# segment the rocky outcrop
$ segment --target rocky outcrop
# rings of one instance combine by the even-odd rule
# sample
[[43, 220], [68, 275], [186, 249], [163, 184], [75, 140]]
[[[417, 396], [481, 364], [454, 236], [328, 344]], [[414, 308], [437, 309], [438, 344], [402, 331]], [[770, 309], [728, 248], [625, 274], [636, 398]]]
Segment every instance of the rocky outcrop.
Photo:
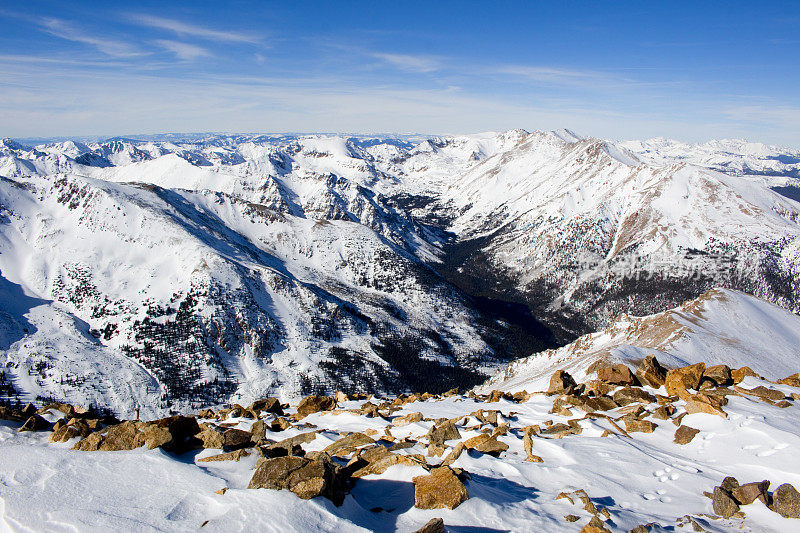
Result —
[[324, 452], [313, 455], [309, 454], [305, 457], [288, 456], [262, 460], [251, 478], [248, 488], [253, 489], [263, 488], [278, 490], [289, 490], [302, 499], [309, 499], [320, 496], [328, 498], [337, 506], [342, 504], [347, 490], [347, 477], [343, 470], [338, 466]]
[[469, 493], [464, 485], [451, 468], [446, 466], [433, 469], [428, 475], [413, 477], [415, 492], [414, 506], [420, 509], [435, 509], [439, 508], [454, 509], [469, 498]]

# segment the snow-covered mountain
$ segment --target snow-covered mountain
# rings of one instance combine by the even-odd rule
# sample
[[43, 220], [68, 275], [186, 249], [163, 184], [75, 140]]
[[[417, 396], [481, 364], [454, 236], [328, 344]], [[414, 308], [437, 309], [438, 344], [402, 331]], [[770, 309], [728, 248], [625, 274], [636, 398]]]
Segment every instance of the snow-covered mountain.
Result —
[[[316, 390], [398, 391], [472, 386], [509, 360], [605, 326], [620, 312], [644, 314], [669, 308], [716, 285], [749, 292], [794, 312], [800, 311], [800, 204], [775, 192], [761, 176], [739, 175], [730, 166], [645, 157], [633, 146], [580, 137], [569, 132], [509, 132], [424, 139], [399, 136], [268, 135], [212, 135], [202, 138], [113, 139], [103, 143], [66, 141], [30, 147], [5, 139], [0, 146], [0, 347], [4, 358], [3, 394], [60, 398], [108, 406], [129, 414], [137, 405], [155, 412], [271, 394], [288, 398]], [[794, 183], [792, 163], [785, 159], [781, 179]]]
[[547, 390], [550, 378], [556, 370], [564, 370], [583, 382], [600, 365], [623, 363], [634, 368], [645, 357], [652, 355], [668, 367], [675, 368], [702, 362], [708, 365], [724, 364], [735, 368], [747, 366], [761, 375], [787, 376], [797, 372], [800, 359], [800, 317], [768, 302], [736, 291], [713, 289], [673, 309], [643, 317], [620, 315], [604, 330], [582, 336], [566, 346], [541, 352], [512, 362], [480, 388], [489, 391], [495, 389], [509, 392]]

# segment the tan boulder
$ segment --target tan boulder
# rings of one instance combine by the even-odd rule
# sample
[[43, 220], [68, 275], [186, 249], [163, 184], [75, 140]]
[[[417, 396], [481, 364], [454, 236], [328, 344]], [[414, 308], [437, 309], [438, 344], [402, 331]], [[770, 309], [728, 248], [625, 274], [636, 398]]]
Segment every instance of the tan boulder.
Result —
[[297, 418], [300, 419], [317, 412], [326, 411], [334, 409], [336, 405], [335, 399], [330, 397], [313, 395], [305, 397], [301, 400], [297, 407]]
[[243, 449], [240, 449], [233, 451], [214, 455], [200, 459], [197, 461], [204, 462], [229, 461], [230, 460], [238, 462], [241, 458], [251, 456], [250, 452]]
[[665, 383], [667, 371], [658, 361], [654, 355], [648, 355], [639, 365], [636, 371], [636, 376], [642, 384], [655, 388], [659, 388]]
[[796, 373], [792, 375], [777, 381], [778, 384], [790, 386], [795, 387], [800, 387], [800, 374]]
[[665, 384], [668, 395], [673, 396], [678, 395], [680, 391], [691, 389], [698, 389], [705, 367], [705, 363], [699, 363], [676, 369], [668, 370], [666, 377]]
[[51, 424], [44, 418], [37, 414], [32, 414], [18, 430], [18, 432], [35, 431], [42, 431], [47, 430], [51, 428]]
[[392, 420], [392, 425], [396, 427], [400, 427], [408, 425], [414, 423], [422, 421], [423, 417], [422, 413], [418, 412], [414, 412], [403, 416], [397, 417]]
[[693, 439], [700, 430], [693, 428], [689, 426], [681, 425], [676, 429], [674, 436], [674, 443], [681, 445], [689, 444]]
[[413, 481], [415, 490], [415, 507], [422, 509], [435, 509], [439, 508], [454, 509], [469, 498], [469, 494], [466, 488], [449, 466], [432, 469], [430, 474], [414, 477]]
[[786, 518], [796, 519], [800, 518], [800, 495], [793, 485], [786, 483], [779, 486], [772, 494], [772, 502], [769, 508]]
[[220, 431], [207, 424], [201, 424], [201, 431], [196, 436], [201, 442], [203, 448], [222, 449], [224, 445], [224, 440], [223, 433]]
[[616, 391], [613, 396], [613, 401], [618, 405], [623, 406], [635, 403], [641, 403], [648, 404], [656, 401], [656, 397], [641, 388], [635, 387], [625, 387]]
[[759, 378], [760, 376], [748, 366], [745, 366], [738, 369], [735, 369], [731, 371], [732, 378], [734, 383], [737, 384], [741, 383], [747, 376], [752, 377]]
[[634, 385], [637, 381], [633, 373], [625, 364], [618, 364], [613, 366], [602, 366], [596, 370], [597, 379], [604, 382], [616, 385]]
[[452, 422], [447, 422], [438, 426], [434, 426], [428, 433], [429, 442], [432, 444], [440, 445], [449, 440], [460, 439], [461, 435], [457, 427]]
[[347, 487], [347, 475], [324, 453], [310, 454], [306, 457], [288, 456], [261, 460], [252, 477], [248, 488], [253, 489], [262, 488], [280, 490], [290, 490], [302, 499], [309, 499], [319, 496], [325, 496], [338, 506], [343, 502]]
[[770, 481], [766, 480], [762, 480], [764, 481], [747, 483], [735, 488], [731, 493], [732, 495], [740, 505], [748, 505], [759, 499], [762, 503], [767, 504], [769, 503], [769, 498], [768, 489], [770, 485]]
[[351, 454], [357, 449], [364, 446], [374, 444], [375, 442], [372, 438], [362, 433], [356, 432], [341, 438], [326, 447], [323, 451], [332, 456], [343, 456]]
[[727, 418], [728, 415], [722, 409], [722, 408], [700, 400], [695, 397], [692, 399], [688, 399], [685, 404], [686, 414], [692, 414], [701, 413], [710, 414]]
[[506, 444], [497, 440], [496, 436], [485, 434], [481, 434], [464, 441], [464, 447], [468, 449], [473, 449], [480, 452], [497, 457], [504, 451], [508, 450], [509, 446]]
[[658, 428], [657, 424], [647, 420], [643, 420], [635, 418], [627, 418], [627, 417], [623, 419], [625, 423], [626, 431], [629, 433], [635, 432], [652, 433], [657, 426]]
[[383, 474], [390, 467], [399, 464], [412, 465], [417, 463], [411, 457], [393, 453], [383, 446], [378, 445], [363, 450], [347, 464], [349, 469], [354, 470], [351, 477], [360, 478], [367, 475], [378, 474]]
[[551, 377], [547, 394], [551, 395], [558, 394], [568, 394], [573, 392], [577, 388], [577, 384], [570, 374], [562, 370], [557, 370]]
[[443, 520], [442, 518], [433, 518], [428, 522], [421, 528], [415, 531], [414, 533], [446, 533], [446, 531]]
[[708, 380], [717, 386], [725, 386], [733, 384], [733, 381], [730, 368], [726, 365], [713, 365], [715, 366], [707, 367], [703, 373], [703, 381]]

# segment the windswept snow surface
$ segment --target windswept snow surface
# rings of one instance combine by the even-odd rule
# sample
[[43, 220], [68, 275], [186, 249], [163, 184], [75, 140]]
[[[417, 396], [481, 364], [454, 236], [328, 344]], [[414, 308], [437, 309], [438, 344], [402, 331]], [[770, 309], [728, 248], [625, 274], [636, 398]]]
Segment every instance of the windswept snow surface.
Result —
[[[584, 489], [597, 507], [609, 509], [611, 520], [605, 524], [613, 532], [627, 532], [638, 524], [656, 523], [650, 531], [695, 531], [683, 518], [688, 515], [709, 532], [738, 531], [761, 533], [796, 531], [796, 520], [782, 518], [758, 501], [743, 508], [747, 518], [711, 519], [712, 501], [702, 495], [731, 474], [742, 482], [770, 479], [772, 489], [785, 482], [800, 486], [800, 429], [797, 404], [785, 409], [733, 395], [725, 408], [728, 419], [706, 414], [687, 415], [680, 422], [701, 430], [690, 444], [673, 444], [674, 424], [661, 420], [653, 433], [601, 437], [605, 430], [615, 430], [605, 419], [581, 420], [582, 433], [559, 439], [534, 438], [533, 450], [544, 462], [525, 462], [521, 427], [550, 420], [564, 424], [568, 418], [550, 413], [552, 398], [537, 394], [525, 403], [502, 401], [488, 404], [461, 396], [407, 404], [396, 416], [420, 411], [428, 420], [389, 430], [397, 438], [423, 439], [435, 419], [463, 417], [479, 409], [500, 410], [499, 423], [510, 423], [512, 430], [498, 438], [510, 448], [498, 458], [467, 450], [452, 465], [470, 473], [465, 484], [471, 498], [454, 509], [421, 510], [414, 507], [413, 477], [427, 473], [421, 466], [394, 465], [383, 473], [359, 479], [340, 508], [322, 497], [303, 501], [290, 492], [247, 488], [257, 458], [254, 454], [239, 461], [197, 462], [219, 451], [205, 450], [174, 456], [158, 449], [108, 452], [85, 452], [69, 450], [75, 441], [51, 445], [45, 441], [50, 432], [16, 433], [19, 424], [0, 421], [0, 524], [8, 531], [198, 531], [294, 531], [301, 532], [414, 531], [433, 518], [442, 517], [448, 532], [505, 531], [575, 532], [591, 519], [580, 503], [555, 498], [560, 492]], [[302, 446], [307, 451], [321, 450], [345, 432], [375, 429], [381, 436], [391, 421], [351, 414], [316, 413], [303, 420], [322, 430], [314, 440]], [[396, 452], [402, 455], [426, 453], [423, 443]], [[268, 437], [279, 439], [303, 432], [293, 428]], [[460, 428], [463, 440], [478, 435], [480, 430]], [[253, 420], [231, 419], [238, 429], [247, 429]], [[763, 383], [748, 377], [741, 385], [750, 388]], [[580, 517], [574, 524], [564, 520], [569, 513]], [[361, 402], [345, 402], [342, 408], [356, 408]], [[470, 416], [466, 426], [475, 426], [478, 420]], [[436, 464], [441, 458], [427, 457], [428, 464]], [[787, 394], [798, 389], [776, 386]], [[214, 492], [229, 487], [223, 495]]]

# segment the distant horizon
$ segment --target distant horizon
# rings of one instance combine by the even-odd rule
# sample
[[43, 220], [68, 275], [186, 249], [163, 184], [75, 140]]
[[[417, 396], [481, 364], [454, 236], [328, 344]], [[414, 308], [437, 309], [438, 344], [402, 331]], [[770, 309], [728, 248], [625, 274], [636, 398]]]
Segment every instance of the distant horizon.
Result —
[[100, 142], [122, 139], [140, 142], [167, 142], [167, 139], [152, 139], [152, 137], [175, 136], [177, 142], [190, 141], [189, 137], [196, 136], [198, 141], [203, 136], [303, 136], [318, 135], [348, 137], [392, 136], [403, 137], [423, 137], [427, 138], [468, 136], [495, 133], [501, 133], [518, 129], [531, 133], [538, 131], [543, 132], [551, 132], [565, 130], [585, 139], [598, 139], [611, 142], [642, 141], [661, 139], [692, 145], [702, 145], [717, 141], [739, 141], [800, 152], [800, 143], [796, 146], [785, 144], [765, 142], [757, 139], [738, 137], [716, 137], [697, 141], [657, 135], [652, 137], [611, 138], [592, 135], [570, 128], [542, 129], [513, 128], [457, 133], [382, 131], [222, 131], [168, 131], [152, 133], [133, 133], [106, 135], [70, 135], [46, 137], [17, 137], [0, 135], [0, 139], [9, 139], [28, 146], [69, 141], [85, 143]]

